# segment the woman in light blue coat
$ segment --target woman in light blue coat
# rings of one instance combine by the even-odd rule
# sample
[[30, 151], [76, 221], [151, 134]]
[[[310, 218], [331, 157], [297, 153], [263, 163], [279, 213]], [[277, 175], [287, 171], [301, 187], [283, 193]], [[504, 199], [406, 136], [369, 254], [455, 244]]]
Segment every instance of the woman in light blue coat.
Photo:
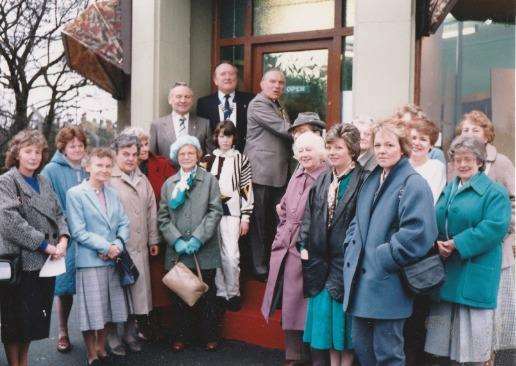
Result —
[[400, 274], [402, 267], [415, 262], [426, 255], [431, 248], [437, 236], [437, 230], [432, 193], [427, 183], [411, 166], [407, 158], [410, 148], [406, 129], [402, 120], [391, 119], [377, 123], [373, 129], [374, 151], [378, 165], [364, 182], [357, 202], [356, 215], [346, 234], [344, 264], [344, 310], [353, 316], [352, 325], [352, 338], [356, 353], [362, 366], [385, 365], [405, 365], [403, 326], [406, 319], [411, 315], [413, 298], [403, 287]]
[[[66, 209], [66, 193], [70, 188], [79, 184], [87, 178], [87, 174], [81, 164], [83, 158], [86, 152], [87, 142], [87, 137], [83, 130], [77, 126], [67, 126], [60, 129], [56, 137], [56, 144], [57, 150], [52, 159], [44, 168], [41, 173], [44, 177], [48, 179], [57, 197], [64, 212]], [[75, 273], [75, 245], [70, 241], [68, 248], [66, 258], [66, 273], [56, 277], [54, 293], [56, 297], [55, 301], [59, 324], [59, 331], [57, 349], [60, 352], [69, 352], [72, 348], [68, 334], [68, 320], [73, 302], [73, 296], [76, 292]]]
[[67, 215], [71, 236], [76, 244], [76, 267], [77, 297], [80, 328], [83, 333], [88, 355], [88, 364], [97, 364], [99, 360], [106, 357], [104, 327], [127, 321], [128, 308], [126, 298], [114, 265], [114, 260], [124, 249], [124, 244], [129, 238], [129, 221], [115, 190], [105, 185], [110, 179], [113, 160], [111, 150], [104, 148], [95, 148], [85, 160], [84, 165], [90, 175], [90, 179], [70, 189], [67, 194]]

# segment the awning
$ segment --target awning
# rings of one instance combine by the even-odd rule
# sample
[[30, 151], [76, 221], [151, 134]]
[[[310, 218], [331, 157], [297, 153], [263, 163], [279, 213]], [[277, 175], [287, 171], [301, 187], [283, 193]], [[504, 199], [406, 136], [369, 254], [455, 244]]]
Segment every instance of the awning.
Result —
[[119, 0], [105, 0], [95, 2], [87, 7], [77, 18], [65, 25], [62, 31], [62, 37], [68, 63], [71, 68], [98, 86], [111, 94], [116, 99], [125, 99], [125, 86], [128, 78], [124, 70], [125, 65], [124, 51], [122, 40], [122, 14]]

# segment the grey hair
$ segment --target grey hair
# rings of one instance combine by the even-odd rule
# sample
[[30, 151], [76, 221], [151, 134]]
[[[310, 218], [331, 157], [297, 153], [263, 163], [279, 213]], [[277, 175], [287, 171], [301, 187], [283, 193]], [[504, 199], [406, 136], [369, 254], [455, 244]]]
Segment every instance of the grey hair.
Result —
[[316, 132], [305, 132], [298, 136], [293, 145], [293, 149], [294, 157], [299, 161], [299, 152], [301, 148], [306, 147], [312, 147], [318, 155], [322, 161], [326, 159], [326, 152], [324, 139]]
[[358, 115], [354, 117], [351, 123], [355, 126], [357, 127], [362, 126], [366, 126], [372, 128], [375, 122], [375, 120], [373, 117], [366, 115]]
[[111, 145], [111, 149], [114, 150], [115, 154], [117, 154], [118, 153], [120, 149], [127, 148], [132, 146], [136, 146], [137, 150], [138, 155], [139, 154], [141, 146], [140, 140], [139, 139], [136, 135], [132, 134], [119, 134], [113, 141]]
[[171, 87], [169, 91], [168, 97], [169, 101], [175, 88], [184, 86], [185, 87], [189, 89], [193, 97], [194, 94], [193, 89], [187, 84], [189, 83], [183, 82], [175, 82], [173, 86]]
[[141, 128], [139, 127], [128, 127], [124, 129], [120, 134], [128, 135], [132, 135], [136, 136], [139, 140], [146, 139], [150, 139], [150, 135]]
[[479, 170], [482, 171], [485, 169], [485, 164], [487, 156], [486, 148], [484, 142], [479, 139], [474, 137], [468, 136], [459, 135], [452, 142], [448, 151], [449, 160], [453, 160], [456, 153], [462, 151], [466, 151], [471, 153], [476, 156], [477, 161], [480, 165]]
[[281, 74], [284, 82], [286, 83], [286, 77], [284, 73], [281, 69], [275, 67], [267, 70], [263, 75], [261, 81], [264, 81], [268, 75], [269, 74], [273, 72], [276, 72]]

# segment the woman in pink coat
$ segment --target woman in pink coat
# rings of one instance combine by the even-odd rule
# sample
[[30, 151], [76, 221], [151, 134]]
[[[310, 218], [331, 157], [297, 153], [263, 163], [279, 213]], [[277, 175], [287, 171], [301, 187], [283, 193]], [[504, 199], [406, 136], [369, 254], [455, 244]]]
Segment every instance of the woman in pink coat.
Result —
[[262, 306], [262, 313], [266, 320], [272, 315], [277, 308], [282, 308], [282, 327], [285, 332], [286, 364], [291, 364], [307, 360], [307, 352], [302, 340], [306, 311], [306, 301], [303, 296], [302, 268], [300, 254], [296, 247], [297, 237], [302, 220], [309, 191], [311, 187], [320, 174], [326, 170], [324, 141], [322, 137], [311, 132], [306, 132], [299, 136], [294, 143], [294, 155], [300, 164], [300, 168], [296, 170], [289, 183], [286, 192], [281, 201], [278, 214], [280, 219], [271, 251], [270, 268]]

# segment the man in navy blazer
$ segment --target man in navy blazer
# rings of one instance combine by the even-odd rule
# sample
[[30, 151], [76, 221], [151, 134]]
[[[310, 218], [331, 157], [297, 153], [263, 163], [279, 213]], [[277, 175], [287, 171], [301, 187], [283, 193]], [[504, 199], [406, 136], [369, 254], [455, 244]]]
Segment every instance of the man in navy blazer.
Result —
[[217, 66], [214, 72], [213, 80], [218, 90], [213, 94], [199, 98], [197, 105], [197, 115], [210, 120], [210, 126], [213, 131], [220, 121], [230, 120], [236, 125], [237, 131], [237, 136], [236, 149], [242, 153], [244, 149], [245, 145], [247, 126], [247, 107], [255, 95], [245, 92], [236, 91], [237, 81], [237, 68], [228, 62], [224, 61]]

